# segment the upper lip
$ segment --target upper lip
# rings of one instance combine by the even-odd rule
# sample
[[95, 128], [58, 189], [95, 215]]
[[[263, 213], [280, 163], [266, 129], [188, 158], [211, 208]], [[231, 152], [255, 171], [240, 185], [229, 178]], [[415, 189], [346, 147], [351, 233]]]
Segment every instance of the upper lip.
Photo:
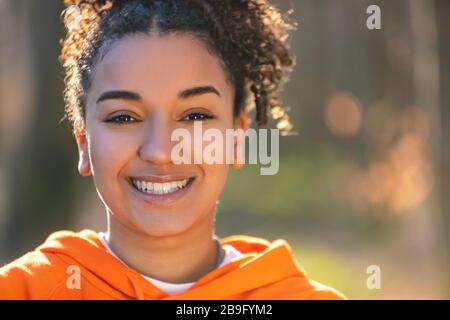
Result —
[[194, 176], [190, 176], [185, 174], [168, 174], [166, 175], [155, 175], [135, 176], [131, 176], [130, 179], [148, 182], [159, 183], [164, 183], [168, 182], [179, 181], [187, 179], [194, 178]]

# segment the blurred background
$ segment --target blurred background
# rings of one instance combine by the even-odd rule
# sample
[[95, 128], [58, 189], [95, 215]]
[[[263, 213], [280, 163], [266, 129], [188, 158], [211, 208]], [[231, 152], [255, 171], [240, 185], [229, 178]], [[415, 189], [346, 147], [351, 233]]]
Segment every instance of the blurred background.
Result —
[[[293, 33], [292, 46], [297, 56], [297, 66], [281, 97], [291, 109], [290, 114], [298, 134], [281, 138], [279, 174], [272, 176], [261, 176], [257, 165], [249, 165], [241, 170], [233, 170], [219, 207], [217, 222], [217, 235], [246, 234], [273, 239], [283, 238], [289, 242], [298, 261], [313, 279], [336, 288], [352, 299], [450, 299], [450, 175], [449, 160], [450, 98], [450, 1], [446, 0], [307, 0], [283, 1], [271, 1], [284, 10], [292, 9], [299, 28]], [[105, 213], [91, 179], [79, 176], [77, 170], [77, 150], [67, 122], [59, 123], [63, 115], [63, 71], [58, 62], [59, 41], [65, 34], [59, 19], [63, 1], [49, 0], [0, 0], [0, 265], [10, 261], [41, 244], [51, 232], [63, 229], [79, 230], [85, 228], [101, 231], [106, 227]], [[366, 25], [368, 6], [374, 4], [381, 8], [381, 30], [369, 30]], [[367, 268], [372, 265], [380, 266], [382, 288], [372, 290], [367, 287]]]

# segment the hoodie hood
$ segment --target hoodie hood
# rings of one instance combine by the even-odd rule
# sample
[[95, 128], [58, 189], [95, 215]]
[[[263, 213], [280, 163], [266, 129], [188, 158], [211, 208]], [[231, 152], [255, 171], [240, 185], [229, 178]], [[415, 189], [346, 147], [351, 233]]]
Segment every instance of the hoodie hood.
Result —
[[[126, 298], [137, 299], [184, 299], [188, 300], [201, 299], [290, 299], [299, 299], [298, 293], [306, 297], [318, 292], [333, 290], [326, 287], [320, 287], [309, 281], [305, 273], [294, 259], [291, 248], [285, 240], [281, 239], [270, 242], [264, 239], [245, 235], [234, 235], [220, 239], [222, 245], [228, 244], [244, 254], [227, 264], [210, 272], [200, 279], [187, 291], [179, 294], [170, 296], [146, 280], [136, 271], [126, 266], [117, 259], [107, 252], [96, 232], [89, 230], [84, 230], [78, 233], [67, 231], [60, 231], [53, 234], [47, 239], [45, 243], [36, 249], [46, 255], [55, 255], [67, 265], [78, 265], [82, 271], [82, 281], [87, 281], [94, 287], [109, 294], [113, 300]], [[295, 288], [296, 292], [289, 292]]]

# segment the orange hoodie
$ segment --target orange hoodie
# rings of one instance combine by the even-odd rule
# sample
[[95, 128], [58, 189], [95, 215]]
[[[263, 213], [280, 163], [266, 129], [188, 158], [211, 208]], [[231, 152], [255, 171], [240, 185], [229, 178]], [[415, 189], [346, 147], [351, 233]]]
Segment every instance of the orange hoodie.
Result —
[[[38, 248], [0, 269], [0, 299], [139, 299], [184, 300], [211, 299], [215, 300], [230, 299], [246, 300], [257, 299], [346, 299], [343, 295], [333, 289], [310, 280], [295, 260], [288, 243], [281, 239], [271, 243], [265, 239], [240, 235], [229, 236], [220, 240], [222, 245], [230, 244], [244, 255], [229, 263], [212, 271], [200, 279], [186, 292], [170, 296], [146, 280], [137, 272], [127, 267], [117, 259], [107, 252], [96, 232], [89, 230], [84, 230], [78, 233], [63, 231], [54, 233]], [[80, 276], [79, 286], [70, 285], [70, 278], [78, 271]]]

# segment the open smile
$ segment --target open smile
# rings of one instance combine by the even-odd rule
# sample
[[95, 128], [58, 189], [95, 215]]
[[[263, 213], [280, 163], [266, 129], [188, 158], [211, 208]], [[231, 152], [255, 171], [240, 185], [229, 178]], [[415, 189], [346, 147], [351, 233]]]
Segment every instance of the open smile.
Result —
[[136, 179], [132, 178], [131, 180], [134, 187], [138, 190], [145, 193], [149, 194], [158, 195], [162, 195], [169, 194], [188, 187], [188, 186], [195, 178], [188, 178], [180, 180], [176, 180], [165, 182], [155, 182]]
[[137, 177], [130, 177], [128, 180], [132, 190], [132, 193], [138, 198], [150, 204], [157, 205], [168, 205], [183, 197], [190, 189], [196, 179], [195, 177], [177, 176], [141, 176]]

